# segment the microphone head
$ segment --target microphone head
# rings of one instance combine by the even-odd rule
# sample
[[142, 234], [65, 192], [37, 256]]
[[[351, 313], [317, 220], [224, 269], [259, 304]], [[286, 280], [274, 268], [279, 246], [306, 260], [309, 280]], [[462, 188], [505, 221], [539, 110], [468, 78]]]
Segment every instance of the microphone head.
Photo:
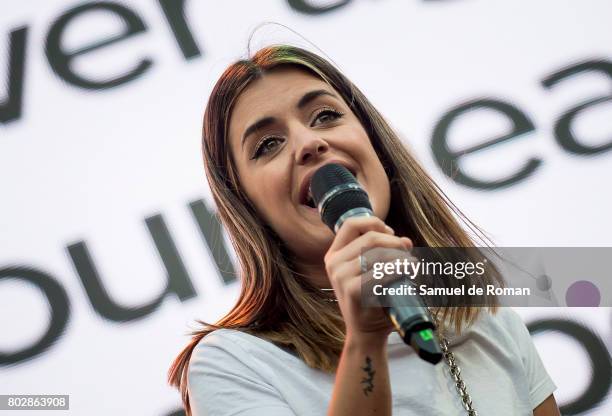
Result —
[[372, 216], [372, 208], [367, 194], [361, 187], [352, 173], [342, 166], [338, 164], [327, 164], [318, 169], [313, 175], [311, 182], [311, 191], [314, 201], [318, 208], [323, 221], [335, 233], [347, 216], [360, 215], [368, 214]]

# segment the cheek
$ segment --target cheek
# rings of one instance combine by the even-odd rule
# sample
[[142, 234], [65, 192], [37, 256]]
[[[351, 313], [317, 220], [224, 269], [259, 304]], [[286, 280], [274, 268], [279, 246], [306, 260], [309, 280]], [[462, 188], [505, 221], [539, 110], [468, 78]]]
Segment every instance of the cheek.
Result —
[[390, 184], [387, 176], [384, 170], [379, 163], [376, 172], [372, 180], [370, 192], [370, 196], [376, 216], [384, 220], [388, 213], [390, 206], [390, 199], [391, 194], [390, 189]]
[[390, 205], [391, 193], [389, 179], [385, 170], [370, 142], [369, 138], [366, 136], [362, 145], [355, 148], [355, 156], [361, 160], [366, 178], [368, 189], [375, 213], [380, 219], [385, 219], [388, 213]]
[[365, 165], [371, 170], [375, 164], [380, 164], [379, 159], [372, 145], [369, 137], [360, 124], [357, 124], [341, 133], [338, 144], [342, 147], [342, 150], [356, 160], [360, 162], [360, 164]]
[[287, 175], [279, 175], [267, 170], [261, 172], [256, 175], [250, 175], [244, 185], [247, 190], [247, 195], [254, 205], [261, 218], [277, 232], [282, 228], [288, 207], [289, 184], [287, 179]]

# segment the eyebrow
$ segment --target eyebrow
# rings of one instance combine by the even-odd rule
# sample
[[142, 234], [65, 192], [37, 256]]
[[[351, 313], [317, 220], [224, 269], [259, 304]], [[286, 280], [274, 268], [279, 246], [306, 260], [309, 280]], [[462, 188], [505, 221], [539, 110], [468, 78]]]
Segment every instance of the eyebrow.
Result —
[[[296, 105], [296, 109], [301, 109], [307, 105], [312, 101], [322, 95], [327, 95], [337, 99], [339, 98], [336, 95], [324, 89], [319, 89], [317, 90], [309, 91], [302, 96]], [[245, 131], [242, 137], [241, 145], [243, 148], [247, 137], [253, 133], [257, 130], [264, 128], [272, 124], [276, 121], [276, 118], [267, 116], [269, 117], [264, 117], [249, 126]]]

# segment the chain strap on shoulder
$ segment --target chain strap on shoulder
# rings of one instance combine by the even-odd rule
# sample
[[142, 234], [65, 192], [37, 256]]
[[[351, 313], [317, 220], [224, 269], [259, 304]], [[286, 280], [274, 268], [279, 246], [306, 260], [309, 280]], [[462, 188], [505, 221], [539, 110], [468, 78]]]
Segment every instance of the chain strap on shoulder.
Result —
[[467, 387], [461, 375], [461, 369], [458, 365], [453, 352], [449, 348], [450, 343], [448, 341], [442, 334], [440, 324], [438, 319], [432, 312], [430, 308], [427, 308], [432, 319], [435, 323], [438, 330], [439, 344], [443, 354], [443, 356], [449, 368], [449, 372], [454, 382], [458, 394], [462, 402], [464, 408], [467, 412], [468, 416], [478, 416], [478, 412], [474, 409], [471, 397], [467, 390]]

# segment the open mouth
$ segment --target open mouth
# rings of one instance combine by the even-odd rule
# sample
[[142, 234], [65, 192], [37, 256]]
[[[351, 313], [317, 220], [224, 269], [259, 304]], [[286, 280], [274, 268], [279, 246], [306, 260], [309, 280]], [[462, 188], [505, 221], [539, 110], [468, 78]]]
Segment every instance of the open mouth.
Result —
[[316, 208], [316, 206], [309, 184], [308, 189], [308, 191], [306, 197], [306, 199], [303, 204], [311, 208]]

